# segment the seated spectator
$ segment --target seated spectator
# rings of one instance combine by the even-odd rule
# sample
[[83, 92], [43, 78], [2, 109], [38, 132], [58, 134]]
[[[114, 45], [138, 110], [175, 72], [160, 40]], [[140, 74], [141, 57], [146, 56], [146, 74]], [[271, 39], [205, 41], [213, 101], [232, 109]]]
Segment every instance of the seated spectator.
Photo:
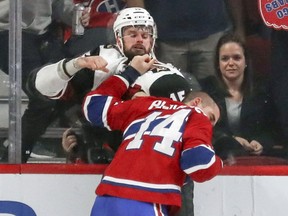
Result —
[[215, 61], [216, 75], [200, 80], [203, 90], [211, 95], [221, 108], [221, 118], [215, 127], [214, 139], [213, 143], [216, 153], [224, 159], [230, 156], [249, 155], [256, 155], [267, 154], [274, 144], [273, 133], [271, 127], [273, 118], [273, 114], [270, 95], [265, 80], [253, 80], [253, 74], [250, 67], [247, 51], [243, 43], [238, 37], [232, 34], [227, 34], [220, 38], [216, 50]]
[[126, 2], [122, 0], [108, 1], [102, 1], [96, 0], [92, 1], [82, 0], [74, 0], [74, 4], [80, 3], [85, 6], [90, 8], [90, 18], [89, 25], [85, 29], [84, 34], [80, 36], [73, 35], [71, 31], [71, 27], [66, 25], [64, 28], [65, 30], [64, 32], [65, 48], [68, 56], [73, 57], [84, 53], [94, 49], [103, 44], [111, 44], [115, 43], [115, 39], [113, 29], [113, 24], [116, 18], [118, 12], [126, 6]]

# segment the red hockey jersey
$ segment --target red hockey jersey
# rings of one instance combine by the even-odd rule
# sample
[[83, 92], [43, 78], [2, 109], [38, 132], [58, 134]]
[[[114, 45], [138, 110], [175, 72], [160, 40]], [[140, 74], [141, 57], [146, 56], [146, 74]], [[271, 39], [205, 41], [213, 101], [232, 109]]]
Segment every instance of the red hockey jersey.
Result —
[[131, 76], [132, 67], [128, 67], [124, 73], [110, 77], [105, 81], [95, 90], [89, 93], [84, 101], [83, 108], [86, 117], [93, 125], [105, 127], [111, 130], [121, 130], [123, 133], [123, 140], [113, 160], [106, 170], [104, 174], [103, 178], [96, 191], [96, 195], [107, 195], [147, 202], [179, 206], [181, 205], [181, 198], [180, 191], [187, 174], [195, 181], [202, 182], [210, 179], [219, 173], [222, 167], [222, 162], [215, 154], [212, 148], [211, 142], [212, 136], [212, 126], [208, 118], [202, 112], [199, 108], [186, 106], [185, 104], [165, 98], [151, 97], [142, 97], [122, 102], [121, 98], [133, 81], [132, 77], [136, 75]]

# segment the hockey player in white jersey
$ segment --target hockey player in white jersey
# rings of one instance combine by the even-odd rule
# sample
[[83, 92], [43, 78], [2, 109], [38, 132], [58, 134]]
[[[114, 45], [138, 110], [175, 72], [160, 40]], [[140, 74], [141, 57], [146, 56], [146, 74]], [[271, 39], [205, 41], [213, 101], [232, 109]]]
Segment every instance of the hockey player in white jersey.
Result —
[[[185, 94], [195, 88], [199, 88], [196, 81], [192, 84], [187, 81], [178, 69], [169, 64], [165, 64], [158, 61], [153, 51], [154, 46], [157, 35], [156, 26], [153, 19], [145, 9], [141, 8], [126, 8], [120, 12], [113, 26], [116, 39], [116, 45], [104, 45], [81, 56], [71, 59], [64, 59], [54, 64], [46, 65], [39, 70], [34, 72], [30, 80], [30, 89], [40, 96], [52, 99], [56, 99], [81, 102], [85, 94], [91, 90], [97, 88], [105, 79], [114, 74], [118, 74], [125, 70], [134, 56], [147, 54], [155, 60], [153, 67], [143, 76], [138, 78], [130, 91], [130, 95], [125, 95], [130, 97], [139, 90], [143, 90], [146, 94], [158, 96], [168, 97], [174, 100], [182, 100]], [[70, 149], [68, 144], [67, 150]]]
[[[135, 55], [149, 54], [151, 57], [156, 58], [153, 51], [154, 46], [157, 35], [156, 26], [151, 16], [145, 9], [139, 8], [128, 8], [121, 11], [114, 24], [114, 29], [116, 40], [116, 45], [103, 45], [78, 57], [71, 59], [64, 59], [54, 64], [47, 65], [34, 72], [30, 83], [31, 90], [35, 90], [47, 97], [53, 99], [67, 98], [72, 86], [72, 89], [77, 91], [77, 86], [69, 81], [80, 79], [78, 74], [90, 73], [87, 78], [89, 81], [81, 85], [86, 85], [88, 90], [94, 89], [104, 80], [113, 74], [121, 73]], [[162, 76], [163, 72], [168, 72], [169, 74], [173, 74], [180, 79], [184, 78], [180, 71], [178, 70], [170, 64], [166, 64], [156, 61], [155, 67], [153, 73], [161, 71], [155, 78], [157, 79]], [[178, 85], [189, 84], [185, 79]], [[198, 84], [195, 80], [195, 87], [198, 88]], [[93, 75], [93, 81], [91, 78]]]

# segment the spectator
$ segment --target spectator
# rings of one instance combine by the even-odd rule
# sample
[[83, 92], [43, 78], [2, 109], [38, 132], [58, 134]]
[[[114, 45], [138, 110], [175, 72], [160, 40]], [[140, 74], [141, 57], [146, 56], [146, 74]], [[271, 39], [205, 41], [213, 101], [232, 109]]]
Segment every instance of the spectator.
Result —
[[273, 112], [271, 109], [271, 96], [268, 91], [267, 84], [265, 81], [258, 80], [254, 82], [246, 47], [240, 39], [236, 35], [228, 34], [221, 37], [217, 45], [215, 59], [216, 76], [210, 76], [200, 81], [204, 91], [210, 94], [212, 97], [221, 108], [221, 119], [215, 127], [213, 144], [216, 152], [223, 159], [227, 159], [230, 155], [234, 156], [245, 155], [259, 155], [268, 153], [274, 143], [271, 127], [273, 118]]
[[[54, 16], [69, 25], [72, 23], [72, 13], [74, 5], [72, 0], [23, 0], [22, 5], [22, 88], [29, 98], [28, 108], [26, 109], [22, 118], [22, 161], [26, 162], [36, 141], [44, 132], [46, 128], [51, 122], [55, 113], [55, 101], [41, 100], [32, 96], [26, 88], [26, 80], [32, 70], [49, 62], [55, 62], [61, 59], [65, 56], [63, 48], [63, 42], [57, 33], [53, 20], [55, 21]], [[2, 0], [0, 3], [1, 7], [0, 22], [0, 41], [1, 45], [0, 54], [0, 68], [8, 75], [8, 53], [9, 21], [9, 0]], [[7, 145], [5, 149], [1, 144], [1, 159], [7, 160]], [[89, 21], [89, 14], [85, 11], [82, 18], [83, 25], [88, 25]]]
[[[114, 45], [101, 46], [77, 58], [61, 60], [60, 62], [42, 67], [40, 70], [35, 70], [31, 76], [30, 82], [31, 92], [38, 92], [38, 96], [63, 101], [81, 103], [85, 93], [95, 88], [110, 75], [121, 72], [135, 55], [149, 54], [150, 56], [154, 56], [153, 51], [153, 47], [156, 36], [155, 25], [153, 19], [144, 9], [138, 8], [123, 10], [122, 15], [118, 17], [114, 25], [114, 29], [118, 44]], [[171, 94], [178, 95], [178, 91], [190, 91], [190, 84], [186, 81], [178, 70], [171, 65], [164, 64], [157, 61], [157, 67], [161, 68], [162, 72], [157, 73], [158, 77], [168, 74], [177, 82], [170, 82], [169, 86], [174, 86], [174, 89], [167, 88]], [[89, 66], [90, 62], [97, 63], [93, 67]], [[138, 17], [139, 12], [144, 17]], [[132, 29], [131, 25], [136, 25]], [[82, 124], [86, 125], [85, 120]], [[127, 17], [131, 18], [130, 22]], [[89, 68], [86, 67], [88, 64]]]
[[123, 140], [113, 160], [106, 170], [103, 178], [96, 190], [97, 197], [91, 212], [92, 216], [101, 215], [141, 215], [150, 216], [155, 215], [155, 210], [160, 211], [163, 215], [167, 215], [170, 209], [181, 206], [180, 188], [183, 184], [187, 174], [195, 181], [202, 182], [210, 179], [218, 173], [222, 166], [221, 160], [215, 155], [211, 145], [212, 131], [212, 124], [216, 123], [219, 117], [219, 108], [211, 98], [204, 93], [194, 96], [193, 91], [184, 100], [186, 104], [165, 98], [147, 97], [141, 97], [123, 102], [121, 98], [136, 78], [152, 68], [155, 60], [148, 56], [135, 56], [123, 73], [110, 77], [95, 90], [89, 93], [83, 103], [83, 108], [86, 118], [95, 126], [104, 126], [111, 130], [121, 130], [123, 134]]
[[[187, 73], [186, 75], [189, 79], [189, 74], [193, 74], [198, 79], [206, 77], [214, 74], [213, 55], [217, 42], [222, 35], [227, 31], [232, 30], [232, 25], [234, 31], [243, 38], [245, 37], [242, 9], [242, 0], [231, 0], [225, 1], [221, 0], [191, 1], [182, 0], [178, 1], [148, 0], [127, 0], [127, 7], [136, 6], [145, 7], [151, 14], [154, 18], [158, 29], [158, 36], [156, 49], [156, 53], [160, 61], [172, 63], [183, 72]], [[233, 21], [231, 25], [231, 20]]]
[[65, 32], [65, 48], [69, 57], [73, 57], [84, 53], [94, 49], [103, 44], [114, 44], [115, 40], [114, 33], [112, 27], [116, 17], [116, 15], [119, 11], [125, 7], [125, 1], [121, 0], [109, 1], [104, 1], [96, 0], [92, 1], [82, 0], [74, 0], [74, 3], [81, 3], [88, 6], [89, 5], [91, 9], [89, 14], [91, 15], [89, 24], [85, 30], [84, 35], [79, 36], [75, 36], [71, 35], [71, 27], [66, 25]]

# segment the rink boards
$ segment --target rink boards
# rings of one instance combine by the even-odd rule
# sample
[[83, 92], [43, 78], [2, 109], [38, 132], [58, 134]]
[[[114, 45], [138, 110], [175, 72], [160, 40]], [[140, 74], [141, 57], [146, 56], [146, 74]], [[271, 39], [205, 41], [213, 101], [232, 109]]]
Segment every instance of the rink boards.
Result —
[[[101, 176], [107, 166], [103, 165], [85, 165], [81, 164], [77, 165], [47, 164], [24, 164], [22, 165], [0, 165], [0, 214], [9, 211], [9, 215], [18, 215], [17, 213], [21, 212], [20, 216], [31, 216], [35, 215], [40, 216], [89, 216], [95, 197], [95, 189], [101, 180]], [[222, 173], [211, 181], [199, 184], [195, 182], [195, 197], [194, 201], [195, 211], [195, 216], [206, 216], [210, 215], [217, 216], [264, 216], [268, 215], [281, 216], [287, 215], [288, 209], [287, 201], [288, 199], [288, 166], [278, 165], [260, 166], [245, 166], [237, 166], [225, 167]]]

